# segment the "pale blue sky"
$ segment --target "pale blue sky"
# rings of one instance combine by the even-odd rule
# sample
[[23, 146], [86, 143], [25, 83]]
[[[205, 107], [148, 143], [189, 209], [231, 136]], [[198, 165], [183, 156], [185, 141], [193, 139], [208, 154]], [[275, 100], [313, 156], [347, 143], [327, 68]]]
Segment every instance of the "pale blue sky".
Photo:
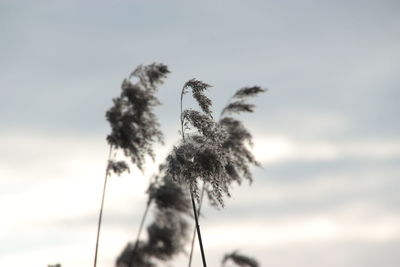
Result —
[[[270, 90], [256, 101], [256, 114], [242, 117], [254, 134], [256, 154], [265, 167], [255, 171], [255, 184], [234, 190], [234, 197], [223, 211], [207, 210], [202, 226], [211, 265], [215, 266], [225, 252], [238, 249], [259, 259], [262, 266], [353, 267], [378, 266], [397, 267], [400, 242], [399, 189], [400, 131], [399, 123], [400, 7], [398, 1], [206, 1], [4, 1], [0, 2], [0, 209], [3, 218], [0, 224], [0, 266], [44, 266], [48, 263], [62, 262], [63, 266], [86, 266], [92, 263], [97, 212], [107, 147], [105, 137], [110, 131], [103, 114], [111, 106], [111, 99], [119, 94], [121, 81], [139, 64], [163, 62], [173, 71], [158, 95], [163, 105], [156, 109], [168, 142], [165, 148], [158, 148], [160, 157], [166, 153], [177, 138], [179, 110], [179, 91], [184, 82], [194, 77], [214, 85], [210, 92], [217, 112], [236, 88], [258, 84]], [[124, 177], [112, 180], [106, 208], [100, 266], [112, 266], [116, 256], [128, 241], [134, 238], [145, 198], [144, 192], [150, 171], [146, 177]], [[181, 255], [176, 264], [186, 262]], [[198, 257], [195, 266], [201, 266]]]

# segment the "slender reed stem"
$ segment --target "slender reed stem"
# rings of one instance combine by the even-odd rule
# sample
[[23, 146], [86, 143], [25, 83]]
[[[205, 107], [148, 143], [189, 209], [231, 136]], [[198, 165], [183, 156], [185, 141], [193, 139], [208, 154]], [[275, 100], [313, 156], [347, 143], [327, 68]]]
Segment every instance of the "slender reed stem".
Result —
[[[191, 249], [189, 259], [188, 267], [191, 267], [192, 260], [194, 248], [194, 245], [196, 233], [196, 228], [194, 228], [192, 238], [191, 245]], [[205, 186], [204, 183], [202, 189], [201, 194], [199, 206], [197, 212], [198, 210], [198, 217], [200, 216], [201, 206], [202, 208], [202, 203], [204, 196]]]
[[97, 265], [97, 261], [98, 249], [100, 233], [101, 226], [102, 220], [102, 216], [104, 204], [107, 182], [109, 174], [109, 162], [111, 158], [112, 149], [112, 145], [110, 145], [109, 148], [108, 158], [107, 162], [107, 166], [105, 172], [105, 176], [103, 188], [101, 204], [98, 221], [97, 233], [96, 242], [95, 252], [94, 261], [94, 267], [98, 266]]
[[145, 210], [143, 215], [142, 218], [139, 228], [135, 243], [133, 250], [130, 257], [129, 266], [132, 266], [133, 261], [134, 257], [135, 254], [137, 249], [140, 237], [144, 224], [146, 218], [149, 210], [150, 205], [152, 201], [152, 198], [149, 198], [149, 200], [147, 202]]
[[[196, 224], [196, 226], [198, 237], [200, 248], [201, 253], [202, 257], [203, 267], [207, 267], [205, 255], [202, 241], [200, 227], [198, 221], [198, 216], [195, 202], [191, 188], [189, 187], [194, 215]], [[183, 105], [183, 97], [185, 93], [185, 85], [182, 89], [181, 93], [180, 106], [180, 113], [181, 127], [182, 133], [181, 131], [183, 142], [185, 142], [184, 127]]]
[[198, 216], [195, 202], [192, 191], [191, 192], [191, 197], [193, 209], [196, 225], [197, 233], [199, 241], [200, 249], [202, 258], [203, 266], [203, 267], [207, 267], [205, 255], [203, 247], [203, 244], [201, 235], [200, 226], [198, 220]]

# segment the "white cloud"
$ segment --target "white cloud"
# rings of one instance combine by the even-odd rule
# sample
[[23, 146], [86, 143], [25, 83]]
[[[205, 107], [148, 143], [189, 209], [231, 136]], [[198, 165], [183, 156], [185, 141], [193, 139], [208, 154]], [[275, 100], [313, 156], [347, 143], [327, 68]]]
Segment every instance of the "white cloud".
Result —
[[[17, 245], [0, 260], [1, 265], [16, 266], [21, 264], [19, 254], [32, 255], [29, 262], [41, 265], [60, 259], [66, 267], [87, 265], [91, 262], [97, 215], [103, 181], [107, 150], [104, 138], [99, 136], [71, 135], [53, 135], [37, 133], [3, 133], [0, 139], [0, 148], [7, 154], [1, 154], [0, 170], [3, 184], [0, 205], [4, 218], [1, 223], [0, 234], [3, 240], [12, 240]], [[370, 242], [384, 242], [399, 238], [399, 233], [396, 227], [400, 220], [389, 213], [379, 213], [379, 220], [365, 221], [366, 215], [377, 214], [373, 203], [365, 203], [365, 207], [338, 206], [333, 214], [324, 214], [317, 210], [309, 216], [286, 216], [269, 221], [264, 213], [249, 217], [249, 222], [242, 217], [235, 222], [224, 221], [223, 215], [218, 222], [205, 220], [202, 224], [204, 229], [204, 237], [211, 249], [226, 246], [228, 237], [231, 247], [243, 247], [284, 246], [291, 243], [324, 242], [336, 242], [350, 240]], [[101, 267], [110, 265], [126, 243], [134, 238], [136, 233], [138, 218], [133, 218], [134, 214], [140, 215], [143, 209], [148, 178], [156, 168], [156, 164], [149, 164], [149, 170], [144, 176], [136, 170], [132, 174], [111, 178], [108, 184], [102, 240]], [[383, 177], [376, 179], [378, 172], [345, 173], [339, 170], [335, 173], [319, 175], [317, 180], [311, 179], [302, 183], [284, 184], [274, 182], [266, 183], [264, 187], [244, 188], [245, 193], [234, 192], [234, 198], [228, 205], [248, 205], [264, 203], [279, 205], [288, 201], [320, 201], [328, 197], [334, 197], [335, 192], [348, 192], [361, 189], [368, 192], [388, 182], [390, 177]], [[255, 140], [255, 153], [262, 162], [269, 164], [294, 161], [305, 161], [333, 160], [341, 157], [383, 159], [396, 157], [400, 151], [397, 140], [385, 141], [362, 141], [346, 143], [312, 142], [299, 142], [288, 137], [276, 136], [267, 136]], [[38, 244], [36, 249], [24, 248], [23, 244]], [[160, 158], [168, 152], [169, 144], [160, 151]], [[84, 255], [78, 259], [73, 259], [67, 255]], [[32, 228], [39, 235], [31, 235]], [[127, 220], [132, 220], [132, 226], [127, 225]], [[350, 215], [356, 213], [360, 216], [355, 218]], [[361, 175], [364, 181], [360, 185]], [[115, 215], [117, 220], [113, 221]]]
[[[89, 264], [92, 260], [97, 222], [107, 154], [107, 146], [104, 138], [97, 136], [73, 135], [50, 135], [46, 133], [31, 133], [2, 133], [0, 137], [0, 174], [2, 181], [0, 200], [0, 208], [3, 218], [0, 223], [0, 239], [10, 241], [0, 246], [0, 250], [6, 251], [0, 259], [0, 265], [11, 266], [43, 266], [48, 263], [62, 260], [63, 266], [84, 266]], [[156, 171], [156, 164], [149, 164], [149, 171], [144, 175], [133, 167], [131, 174], [125, 174], [120, 177], [111, 176], [108, 182], [103, 222], [102, 247], [102, 258], [110, 263], [110, 259], [115, 259], [117, 253], [136, 233], [138, 218], [142, 213], [146, 197], [145, 193], [151, 171]], [[128, 225], [125, 221], [132, 221], [132, 225]], [[27, 244], [35, 244], [33, 248], [27, 246]], [[71, 255], [82, 255], [82, 257], [71, 257]], [[23, 253], [26, 262], [20, 257]], [[117, 215], [117, 222], [112, 220]]]
[[360, 159], [385, 160], [395, 158], [400, 156], [400, 139], [386, 140], [379, 140], [375, 139], [369, 140], [358, 139], [360, 140], [336, 141], [322, 141], [318, 140], [314, 141], [306, 141], [293, 139], [288, 136], [283, 135], [281, 136], [269, 136], [259, 137], [254, 140], [255, 145], [253, 151], [257, 159], [263, 163], [270, 164], [294, 161], [302, 162], [305, 161], [326, 161], [342, 159]]
[[380, 218], [366, 222], [362, 220], [356, 221], [347, 221], [336, 214], [332, 215], [303, 217], [293, 218], [294, 219], [270, 223], [268, 221], [260, 222], [236, 222], [229, 223], [223, 220], [223, 224], [219, 223], [215, 223], [204, 229], [205, 242], [212, 248], [217, 248], [221, 246], [226, 246], [227, 239], [231, 247], [251, 247], [282, 246], [293, 243], [324, 242], [352, 242], [356, 241], [369, 242], [385, 242], [400, 239], [400, 230], [398, 226], [400, 219], [399, 217]]

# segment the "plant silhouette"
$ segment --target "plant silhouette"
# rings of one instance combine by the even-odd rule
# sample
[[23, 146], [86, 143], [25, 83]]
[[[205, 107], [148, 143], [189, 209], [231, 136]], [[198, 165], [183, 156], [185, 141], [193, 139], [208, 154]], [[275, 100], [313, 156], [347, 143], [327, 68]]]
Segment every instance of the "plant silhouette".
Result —
[[[123, 267], [157, 266], [158, 261], [167, 262], [180, 253], [185, 252], [185, 246], [190, 239], [188, 219], [194, 218], [204, 267], [206, 267], [206, 259], [199, 224], [200, 207], [205, 194], [210, 203], [219, 208], [224, 206], [225, 197], [231, 196], [231, 188], [234, 182], [241, 185], [244, 179], [252, 182], [251, 165], [260, 166], [251, 152], [252, 137], [241, 121], [232, 116], [238, 113], [254, 111], [255, 105], [248, 103], [248, 99], [266, 91], [258, 86], [241, 88], [232, 96], [221, 112], [218, 120], [213, 119], [212, 100], [205, 94], [212, 86], [197, 79], [191, 79], [182, 86], [180, 108], [181, 140], [172, 148], [158, 174], [150, 183], [145, 211], [141, 221], [136, 241], [128, 244], [117, 259], [116, 266]], [[111, 125], [112, 132], [107, 138], [111, 148], [121, 149], [139, 169], [143, 170], [145, 154], [154, 157], [152, 143], [162, 141], [162, 134], [152, 108], [159, 103], [154, 94], [157, 85], [161, 84], [162, 80], [169, 71], [166, 65], [152, 64], [135, 70], [132, 75], [139, 79], [138, 83], [134, 84], [128, 79], [123, 82], [121, 96], [113, 100], [114, 106], [107, 112], [106, 116]], [[106, 181], [110, 171], [119, 174], [130, 169], [125, 162], [109, 160], [106, 175]], [[148, 238], [140, 241], [140, 235], [151, 204], [154, 204], [154, 221], [147, 226]], [[190, 93], [198, 105], [198, 109], [183, 109], [184, 96]], [[238, 254], [235, 252], [226, 257], [238, 264]], [[192, 240], [192, 256], [194, 238]], [[193, 208], [193, 213], [188, 212]]]
[[151, 184], [148, 191], [149, 203], [155, 203], [154, 211], [155, 215], [154, 221], [147, 227], [148, 235], [148, 240], [144, 241], [136, 240], [136, 243], [129, 243], [118, 258], [117, 263], [117, 267], [146, 266], [156, 266], [154, 260], [158, 260], [167, 261], [171, 259], [176, 255], [184, 251], [184, 247], [188, 238], [188, 224], [186, 218], [190, 216], [190, 204], [188, 194], [184, 187], [174, 182], [161, 168], [161, 172]]
[[[113, 105], [106, 113], [106, 117], [111, 127], [111, 133], [106, 137], [109, 144], [109, 150], [108, 161], [105, 174], [97, 231], [94, 261], [94, 267], [97, 267], [97, 261], [99, 241], [107, 181], [112, 171], [119, 175], [123, 172], [129, 170], [128, 165], [122, 161], [115, 162], [112, 158], [112, 153], [113, 149], [119, 149], [123, 150], [124, 154], [131, 159], [132, 163], [142, 170], [146, 155], [150, 155], [154, 159], [154, 154], [152, 146], [154, 142], [162, 142], [162, 133], [159, 129], [159, 124], [153, 110], [154, 107], [160, 103], [155, 95], [158, 85], [162, 84], [164, 79], [169, 72], [167, 65], [154, 63], [146, 66], [139, 66], [130, 74], [129, 78], [124, 80], [121, 87], [121, 92], [119, 97], [113, 99]], [[131, 81], [132, 77], [139, 80], [135, 83]]]

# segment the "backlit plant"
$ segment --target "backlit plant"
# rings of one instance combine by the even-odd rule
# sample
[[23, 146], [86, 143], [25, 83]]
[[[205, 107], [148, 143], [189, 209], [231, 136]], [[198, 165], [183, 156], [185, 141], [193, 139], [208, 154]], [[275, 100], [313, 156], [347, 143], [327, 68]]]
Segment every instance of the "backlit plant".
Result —
[[[166, 159], [165, 167], [160, 168], [160, 173], [151, 181], [148, 191], [148, 199], [136, 241], [127, 245], [117, 260], [117, 267], [127, 267], [156, 266], [158, 261], [169, 261], [176, 255], [185, 251], [186, 244], [190, 240], [187, 219], [194, 218], [204, 267], [207, 265], [198, 221], [203, 198], [205, 194], [211, 204], [218, 207], [224, 207], [225, 198], [230, 196], [233, 183], [242, 184], [244, 179], [252, 183], [251, 165], [260, 166], [251, 152], [252, 135], [234, 115], [238, 113], [254, 111], [255, 106], [247, 102], [249, 98], [266, 91], [258, 86], [240, 88], [230, 99], [222, 110], [218, 119], [215, 119], [212, 109], [212, 100], [205, 94], [211, 86], [197, 79], [191, 79], [182, 86], [180, 97], [180, 105], [181, 139], [177, 145], [173, 147]], [[113, 132], [107, 137], [111, 149], [120, 149], [139, 169], [143, 170], [146, 155], [154, 158], [153, 143], [162, 141], [162, 133], [152, 108], [160, 103], [154, 94], [169, 71], [164, 64], [154, 64], [146, 66], [140, 66], [123, 82], [121, 95], [113, 100], [114, 106], [105, 114]], [[111, 172], [119, 174], [130, 169], [124, 161], [114, 161], [110, 156], [106, 172], [105, 186], [108, 177]], [[140, 236], [149, 208], [154, 203], [154, 220], [147, 228], [148, 236], [146, 240], [141, 240]], [[189, 92], [198, 104], [198, 109], [183, 109], [184, 98]], [[240, 265], [237, 255], [233, 253], [228, 258]], [[99, 218], [99, 228], [100, 230], [102, 207]], [[193, 251], [194, 235], [192, 239], [191, 256]], [[136, 84], [131, 81], [132, 77], [137, 78]], [[191, 216], [189, 208], [194, 209]], [[104, 186], [102, 205], [104, 201]], [[189, 267], [192, 261], [189, 257]]]

